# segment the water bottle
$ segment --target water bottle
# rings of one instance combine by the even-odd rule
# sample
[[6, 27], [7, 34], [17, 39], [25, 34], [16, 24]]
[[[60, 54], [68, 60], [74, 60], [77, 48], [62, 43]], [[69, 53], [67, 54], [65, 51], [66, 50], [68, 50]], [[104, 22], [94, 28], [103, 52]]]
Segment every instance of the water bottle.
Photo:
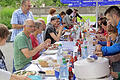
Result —
[[83, 59], [87, 58], [88, 56], [87, 46], [86, 45], [83, 49], [82, 56]]
[[79, 39], [80, 37], [80, 28], [79, 26], [76, 34], [76, 39]]
[[85, 58], [89, 57], [88, 56], [87, 46], [84, 47], [85, 51]]
[[59, 44], [58, 49], [57, 58], [57, 62], [58, 64], [62, 64], [62, 57], [63, 59], [62, 52], [62, 44]]
[[87, 44], [87, 42], [85, 38], [83, 42], [82, 53], [82, 58], [84, 59], [88, 57]]
[[65, 59], [63, 57], [62, 61], [63, 59], [63, 62], [60, 66], [60, 80], [68, 80], [69, 72], [68, 73], [67, 63]]
[[71, 35], [71, 37], [74, 41], [75, 37], [75, 32], [73, 31]]

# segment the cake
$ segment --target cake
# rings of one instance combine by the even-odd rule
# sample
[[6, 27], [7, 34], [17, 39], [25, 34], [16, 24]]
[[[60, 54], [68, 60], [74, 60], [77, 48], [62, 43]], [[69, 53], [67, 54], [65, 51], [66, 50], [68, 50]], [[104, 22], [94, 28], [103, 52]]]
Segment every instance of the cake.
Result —
[[83, 59], [75, 62], [74, 65], [74, 72], [77, 78], [82, 79], [89, 80], [93, 79], [97, 79], [100, 80], [98, 78], [104, 77], [109, 75], [110, 73], [109, 64], [109, 60], [106, 58], [98, 57], [98, 59], [93, 62], [88, 62], [87, 59]]

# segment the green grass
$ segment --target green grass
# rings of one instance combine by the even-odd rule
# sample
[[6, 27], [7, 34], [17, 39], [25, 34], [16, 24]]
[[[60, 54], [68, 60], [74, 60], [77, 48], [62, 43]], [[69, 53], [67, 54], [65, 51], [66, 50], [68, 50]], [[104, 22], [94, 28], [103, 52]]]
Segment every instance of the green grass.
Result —
[[[96, 21], [96, 17], [94, 16], [82, 16], [84, 20], [90, 19], [91, 22], [95, 22]], [[39, 18], [41, 18], [45, 20], [45, 23], [47, 23], [47, 17], [34, 17], [35, 20]], [[80, 22], [81, 21], [78, 17], [78, 22]]]
[[35, 20], [39, 18], [45, 19], [44, 20], [46, 24], [47, 22], [47, 17], [34, 17]]
[[[96, 17], [94, 16], [83, 16], [81, 17], [85, 20], [90, 19], [91, 22], [95, 22], [96, 21]], [[78, 23], [80, 21], [79, 17], [78, 19]]]

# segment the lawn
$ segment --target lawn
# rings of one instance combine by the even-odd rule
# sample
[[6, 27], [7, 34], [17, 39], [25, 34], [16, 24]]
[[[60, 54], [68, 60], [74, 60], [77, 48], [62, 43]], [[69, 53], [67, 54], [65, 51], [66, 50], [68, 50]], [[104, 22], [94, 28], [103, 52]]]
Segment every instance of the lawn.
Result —
[[[96, 21], [96, 17], [94, 16], [82, 16], [84, 20], [90, 19], [91, 22], [95, 22]], [[41, 18], [45, 20], [45, 23], [47, 23], [47, 17], [34, 17], [34, 19], [36, 19]], [[78, 17], [78, 22], [80, 22], [80, 19]]]

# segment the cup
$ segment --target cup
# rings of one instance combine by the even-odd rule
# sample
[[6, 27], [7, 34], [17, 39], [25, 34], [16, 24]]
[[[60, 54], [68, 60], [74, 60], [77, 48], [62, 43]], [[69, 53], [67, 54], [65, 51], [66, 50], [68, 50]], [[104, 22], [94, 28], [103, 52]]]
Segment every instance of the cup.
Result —
[[55, 76], [57, 80], [59, 80], [59, 76], [60, 66], [56, 66], [58, 67], [55, 67]]

